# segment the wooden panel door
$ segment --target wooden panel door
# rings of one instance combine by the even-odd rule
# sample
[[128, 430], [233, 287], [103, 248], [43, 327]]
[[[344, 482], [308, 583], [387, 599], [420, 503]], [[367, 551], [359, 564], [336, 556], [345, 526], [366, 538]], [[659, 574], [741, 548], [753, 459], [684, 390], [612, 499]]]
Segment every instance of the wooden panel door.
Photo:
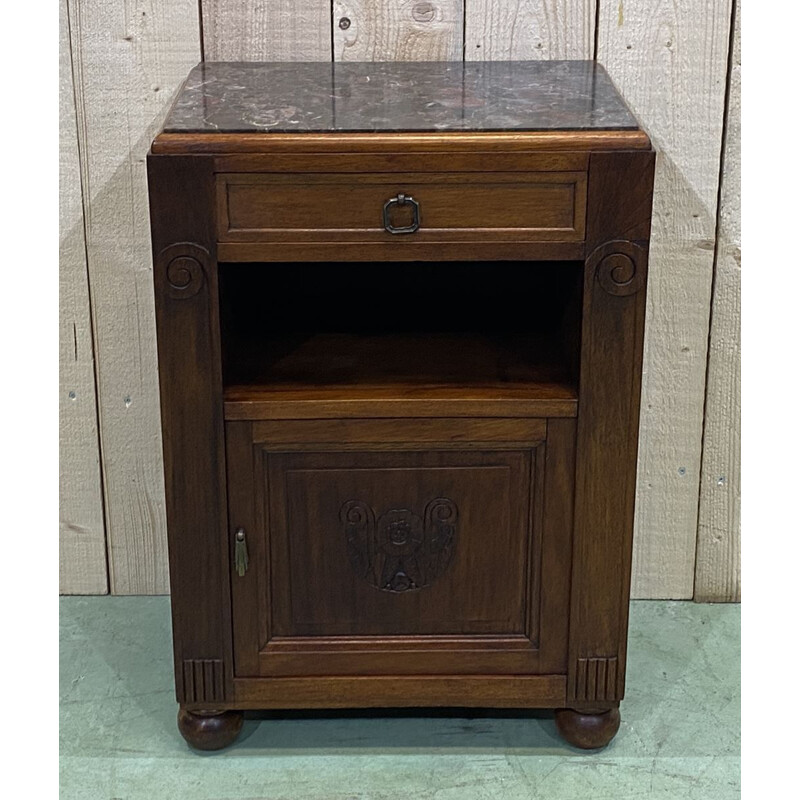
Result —
[[[485, 441], [464, 442], [453, 436], [453, 420], [441, 420], [440, 442], [427, 424], [419, 427], [422, 441], [413, 442], [414, 420], [397, 421], [405, 435], [386, 438], [386, 420], [329, 421], [328, 426], [339, 434], [336, 444], [320, 434], [319, 423], [294, 424], [297, 442], [286, 443], [286, 435], [272, 425], [242, 421], [227, 422], [230, 528], [231, 547], [238, 529], [246, 532], [248, 568], [244, 575], [232, 574], [235, 675], [242, 677], [278, 675], [552, 673], [565, 671], [570, 560], [574, 420], [555, 420], [551, 444], [546, 420], [493, 420]], [[545, 497], [545, 484], [552, 484], [552, 498]]]

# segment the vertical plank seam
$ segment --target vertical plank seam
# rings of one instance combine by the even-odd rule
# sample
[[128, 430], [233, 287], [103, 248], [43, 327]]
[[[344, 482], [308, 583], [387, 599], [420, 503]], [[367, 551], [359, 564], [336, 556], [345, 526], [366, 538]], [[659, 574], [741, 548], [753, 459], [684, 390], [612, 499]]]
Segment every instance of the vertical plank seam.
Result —
[[[113, 594], [114, 584], [112, 571], [113, 567], [111, 555], [111, 520], [108, 497], [108, 479], [106, 465], [104, 441], [104, 426], [102, 413], [98, 350], [98, 336], [95, 309], [96, 298], [94, 290], [90, 265], [89, 243], [91, 223], [91, 189], [89, 183], [89, 169], [87, 148], [85, 143], [88, 139], [83, 103], [77, 100], [84, 97], [84, 85], [82, 63], [81, 3], [67, 0], [67, 6], [70, 36], [71, 61], [74, 78], [73, 89], [76, 96], [76, 119], [78, 156], [81, 167], [80, 174], [80, 182], [84, 221], [84, 245], [86, 253], [87, 285], [89, 296], [89, 314], [92, 342], [95, 383], [98, 438], [98, 447], [100, 462], [102, 508], [105, 530], [107, 577], [108, 594]], [[73, 14], [77, 24], [77, 31], [74, 37], [72, 24]], [[79, 68], [76, 72], [76, 61]]]
[[199, 41], [200, 49], [200, 57], [201, 63], [205, 61], [204, 25], [203, 8], [203, 0], [197, 0], [198, 8]]
[[335, 0], [330, 0], [329, 5], [330, 36], [330, 61], [332, 65], [335, 61], [335, 18], [334, 9]]
[[594, 30], [593, 35], [593, 55], [592, 57], [593, 61], [597, 62], [599, 50], [599, 28], [600, 8], [601, 0], [595, 0]]
[[701, 529], [701, 510], [703, 494], [703, 467], [706, 450], [706, 426], [709, 401], [708, 391], [709, 387], [710, 364], [712, 356], [712, 328], [714, 320], [714, 301], [717, 285], [718, 266], [720, 251], [720, 237], [723, 181], [726, 165], [726, 147], [730, 104], [731, 84], [736, 16], [736, 2], [732, 2], [728, 42], [726, 83], [723, 106], [723, 115], [720, 145], [720, 154], [716, 204], [714, 256], [713, 254], [709, 313], [704, 394], [701, 437], [700, 470], [698, 480], [695, 551], [692, 598], [696, 601], [697, 589], [697, 560], [700, 543]]
[[468, 3], [472, 0], [462, 0], [462, 44], [461, 59], [462, 63], [466, 63], [466, 48], [467, 44], [466, 37], [467, 26], [466, 22], [467, 18], [467, 9]]
[[97, 336], [95, 320], [91, 273], [89, 268], [88, 227], [87, 221], [89, 212], [88, 191], [86, 183], [88, 172], [84, 142], [81, 132], [84, 116], [78, 99], [83, 97], [83, 86], [82, 69], [76, 73], [75, 60], [80, 57], [80, 46], [76, 49], [73, 34], [73, 14], [80, 16], [80, 8], [73, 8], [73, 0], [65, 0], [66, 8], [66, 19], [70, 52], [69, 57], [73, 99], [73, 104], [75, 111], [75, 135], [79, 166], [79, 186], [81, 199], [84, 259], [89, 303], [88, 308], [93, 380], [95, 399], [95, 417], [97, 432], [96, 440], [98, 453], [100, 480], [99, 490], [103, 528], [105, 567], [106, 594], [111, 594], [111, 573], [109, 529], [109, 520], [106, 495], [106, 479], [105, 462], [102, 435], [97, 349]]

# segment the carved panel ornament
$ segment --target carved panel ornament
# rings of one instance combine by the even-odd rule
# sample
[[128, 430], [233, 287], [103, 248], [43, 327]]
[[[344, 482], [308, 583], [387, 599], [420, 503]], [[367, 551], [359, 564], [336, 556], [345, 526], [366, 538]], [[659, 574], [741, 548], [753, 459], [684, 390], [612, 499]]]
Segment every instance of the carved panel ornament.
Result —
[[421, 516], [408, 509], [390, 509], [378, 516], [368, 504], [359, 500], [349, 500], [341, 506], [340, 517], [346, 539], [348, 556], [354, 571], [377, 590], [399, 593], [421, 589], [431, 585], [450, 566], [456, 545], [458, 510], [453, 500], [439, 497], [430, 501]]
[[209, 252], [201, 246], [193, 243], [177, 243], [164, 248], [158, 255], [157, 262], [159, 267], [165, 270], [166, 282], [165, 287], [168, 295], [174, 299], [183, 299], [195, 296], [203, 287], [205, 280], [204, 264], [208, 264]]
[[590, 268], [594, 268], [598, 282], [607, 293], [617, 296], [629, 296], [637, 293], [646, 283], [647, 253], [644, 248], [628, 240], [613, 240], [600, 245], [588, 256], [587, 263]]

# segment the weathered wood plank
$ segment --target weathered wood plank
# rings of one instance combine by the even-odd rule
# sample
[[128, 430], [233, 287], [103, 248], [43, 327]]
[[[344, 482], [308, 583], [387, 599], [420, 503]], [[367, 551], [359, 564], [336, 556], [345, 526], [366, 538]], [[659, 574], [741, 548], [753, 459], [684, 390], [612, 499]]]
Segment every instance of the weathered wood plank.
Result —
[[470, 60], [585, 59], [593, 58], [595, 27], [596, 0], [467, 0], [465, 18], [465, 59]]
[[105, 594], [108, 590], [94, 371], [94, 364], [77, 133], [73, 82], [66, 0], [60, 0], [60, 52], [59, 75], [60, 158], [59, 317], [59, 368], [60, 556], [60, 593], [65, 594]]
[[72, 0], [69, 5], [73, 65], [77, 94], [77, 118], [85, 202], [88, 263], [95, 334], [100, 422], [109, 556], [110, 588], [116, 594], [158, 594], [168, 589], [163, 480], [145, 155], [152, 139], [159, 128], [175, 90], [200, 57], [198, 8], [196, 0], [153, 0], [139, 4], [110, 4], [95, 0]]
[[741, 426], [740, 337], [741, 172], [740, 161], [741, 139], [741, 73], [740, 4], [737, 0], [734, 15], [734, 32], [725, 135], [709, 349], [695, 577], [695, 601], [739, 601], [741, 594], [740, 539], [740, 440]]
[[598, 60], [604, 64], [650, 135], [658, 152], [650, 262], [637, 506], [637, 526], [633, 562], [633, 596], [643, 598], [691, 598], [694, 593], [694, 570], [706, 362], [718, 184], [731, 7], [731, 0], [653, 4], [645, 0], [600, 0], [598, 24]]
[[406, 61], [461, 60], [463, 56], [463, 0], [333, 0], [333, 37], [334, 61]]
[[204, 59], [208, 61], [325, 61], [331, 59], [331, 6], [329, 0], [231, 0], [202, 0]]
[[[730, 361], [738, 307], [738, 237], [731, 226], [736, 190], [726, 171], [720, 220], [720, 243], [716, 274], [702, 486], [700, 480], [702, 412], [717, 182], [730, 0], [654, 7], [643, 0], [601, 0], [598, 55], [641, 118], [660, 150], [652, 250], [633, 595], [641, 597], [692, 597], [694, 576], [694, 537], [698, 536], [696, 597], [710, 599], [703, 586], [726, 586], [727, 599], [738, 597], [738, 451], [730, 444], [738, 439], [738, 397], [715, 416], [714, 407], [739, 388]], [[89, 263], [96, 328], [101, 432], [105, 451], [113, 592], [159, 592], [167, 589], [161, 465], [143, 155], [173, 90], [199, 57], [197, 9], [193, 0], [151, 1], [140, 8], [116, 9], [94, 0], [71, 2], [74, 71], [80, 98], [77, 123], [81, 137], [83, 178], [86, 185]], [[337, 60], [461, 58], [462, 2], [334, 2], [315, 2], [291, 3], [286, 0], [203, 0], [205, 55], [208, 59], [326, 60], [331, 57], [331, 23]], [[466, 9], [467, 58], [590, 58], [595, 2], [551, 0], [545, 3], [469, 0]], [[92, 413], [84, 412], [82, 433], [72, 432], [65, 421], [90, 396], [76, 390], [76, 401], [61, 409], [65, 448], [92, 437]], [[68, 204], [62, 215], [62, 259], [83, 258], [83, 244], [69, 232], [83, 232]], [[89, 319], [80, 313], [83, 277], [66, 280], [78, 303], [71, 312], [62, 282], [62, 318]], [[98, 509], [99, 481], [77, 471], [71, 500], [88, 509], [75, 491], [88, 489]], [[94, 386], [89, 372], [67, 381], [66, 327], [62, 327], [62, 384]], [[76, 323], [79, 361], [91, 363], [91, 336]], [[352, 21], [350, 27], [338, 27], [343, 15]], [[696, 492], [702, 491], [698, 526]], [[726, 152], [732, 148], [730, 122]]]

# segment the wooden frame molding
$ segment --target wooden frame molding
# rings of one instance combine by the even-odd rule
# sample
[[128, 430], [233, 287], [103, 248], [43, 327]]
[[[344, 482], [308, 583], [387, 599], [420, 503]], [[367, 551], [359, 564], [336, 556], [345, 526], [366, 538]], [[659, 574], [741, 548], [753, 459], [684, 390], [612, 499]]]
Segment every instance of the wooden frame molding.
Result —
[[185, 154], [290, 153], [294, 154], [379, 153], [392, 148], [402, 136], [403, 152], [492, 152], [581, 151], [651, 149], [650, 139], [643, 130], [625, 131], [550, 131], [459, 133], [459, 141], [454, 142], [451, 135], [434, 133], [388, 133], [318, 134], [312, 133], [290, 134], [183, 134], [161, 133], [154, 140], [151, 151], [155, 154]]

